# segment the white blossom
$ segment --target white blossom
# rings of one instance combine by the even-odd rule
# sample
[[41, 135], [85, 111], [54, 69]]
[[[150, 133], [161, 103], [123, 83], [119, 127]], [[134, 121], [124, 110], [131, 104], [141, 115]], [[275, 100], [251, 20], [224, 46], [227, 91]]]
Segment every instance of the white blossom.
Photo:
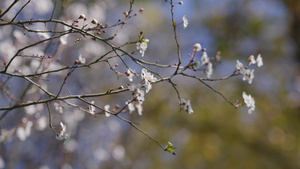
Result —
[[250, 96], [252, 95], [247, 95], [244, 91], [243, 93], [243, 98], [245, 103], [248, 108], [248, 113], [251, 114], [255, 109], [255, 100]]
[[133, 111], [137, 110], [138, 114], [141, 115], [142, 115], [142, 109], [143, 111], [142, 102], [136, 101], [132, 101], [134, 102], [126, 102], [126, 103], [128, 107], [128, 111], [129, 109], [130, 115]]
[[181, 107], [184, 107], [182, 108], [190, 114], [194, 112], [190, 103], [190, 100], [185, 101], [187, 100], [184, 99], [181, 99], [180, 104]]
[[79, 56], [79, 60], [80, 64], [85, 64], [86, 60], [87, 59], [83, 58], [81, 54]]
[[142, 78], [145, 82], [146, 93], [148, 93], [152, 87], [151, 82], [156, 82], [157, 80], [157, 78], [156, 78], [144, 68], [142, 70], [141, 76]]
[[130, 103], [128, 102], [125, 103], [129, 106], [128, 107], [130, 114], [135, 110], [135, 106], [131, 101]]
[[254, 70], [249, 69], [245, 69], [243, 73], [244, 77], [243, 75], [243, 81], [246, 81], [246, 79], [249, 83], [250, 85], [252, 83], [254, 76]]
[[129, 81], [133, 81], [133, 79], [135, 71], [129, 68], [125, 74], [126, 74], [129, 80]]
[[[90, 105], [89, 108], [89, 112], [92, 116], [93, 114], [94, 116], [96, 109], [93, 105]], [[94, 104], [96, 102], [92, 101], [91, 100], [91, 104]]]
[[136, 107], [137, 110], [139, 115], [141, 116], [142, 114], [143, 108], [141, 103], [139, 104], [137, 104]]
[[260, 53], [257, 57], [256, 61], [257, 63], [258, 68], [259, 67], [263, 66], [263, 61]]
[[203, 48], [201, 47], [200, 43], [196, 43], [195, 45], [194, 43], [194, 50], [198, 52], [199, 51]]
[[249, 62], [249, 65], [254, 64], [256, 64], [256, 59], [255, 61], [254, 55], [252, 55], [248, 58]]
[[105, 113], [106, 117], [108, 117], [112, 114], [108, 113], [109, 111], [110, 105], [105, 105], [104, 108], [105, 109]]
[[148, 46], [147, 44], [149, 41], [149, 39], [144, 39], [140, 42], [137, 42], [136, 45], [137, 50], [140, 50], [138, 51], [142, 54], [142, 58], [143, 57]]
[[137, 89], [137, 92], [136, 97], [138, 101], [138, 102], [143, 103], [145, 99], [144, 96], [144, 91], [139, 89]]
[[144, 91], [139, 89], [139, 88], [134, 91], [135, 95], [134, 96], [135, 98], [131, 101], [126, 102], [126, 103], [128, 106], [129, 112], [131, 113], [136, 110], [137, 110], [138, 114], [141, 115], [142, 115], [142, 111], [143, 109], [142, 104], [144, 101], [145, 100], [144, 95]]
[[237, 62], [236, 67], [236, 69], [241, 71], [242, 72], [243, 72], [245, 68], [242, 63], [238, 60], [235, 62]]
[[207, 66], [206, 72], [207, 76], [207, 78], [210, 78], [213, 72], [213, 67], [212, 63], [209, 62]]
[[145, 81], [146, 94], [147, 93], [152, 89], [152, 86], [150, 82], [149, 81]]
[[209, 58], [206, 52], [203, 52], [203, 54], [201, 58], [202, 64], [203, 65], [210, 63], [209, 62]]
[[63, 113], [63, 106], [59, 104], [56, 102], [54, 102], [54, 104], [55, 110], [60, 111], [58, 112]]
[[66, 125], [64, 125], [61, 121], [60, 123], [61, 127], [59, 133], [58, 131], [58, 135], [55, 137], [59, 140], [63, 140], [66, 133], [65, 134], [66, 130]]
[[129, 87], [128, 85], [128, 89], [133, 92], [140, 88], [141, 86], [141, 84], [140, 83], [134, 84], [136, 83], [132, 83], [132, 85], [131, 83]]
[[183, 25], [184, 29], [186, 29], [188, 25], [188, 21], [186, 17], [186, 15], [184, 15], [182, 19], [183, 19]]
[[142, 79], [147, 80], [150, 82], [156, 82], [157, 80], [158, 79], [154, 77], [151, 73], [146, 70], [148, 69], [143, 68], [142, 71], [141, 75]]
[[56, 139], [60, 140], [64, 140], [65, 138], [65, 142], [63, 143], [65, 143], [70, 139], [70, 135], [66, 133], [66, 125], [64, 125], [61, 121], [60, 123], [61, 127], [59, 132], [58, 133], [56, 137]]
[[253, 80], [254, 76], [254, 70], [248, 69], [245, 68], [242, 63], [238, 60], [237, 59], [236, 69], [240, 71], [240, 72], [243, 76], [243, 81], [246, 81], [247, 80], [249, 84], [251, 84]]

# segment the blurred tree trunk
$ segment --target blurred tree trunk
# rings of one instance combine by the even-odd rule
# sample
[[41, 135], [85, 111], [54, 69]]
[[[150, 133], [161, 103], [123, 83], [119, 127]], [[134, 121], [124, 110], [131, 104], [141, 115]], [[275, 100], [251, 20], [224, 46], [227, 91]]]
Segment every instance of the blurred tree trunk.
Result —
[[290, 33], [295, 42], [296, 48], [296, 55], [295, 57], [298, 62], [300, 62], [300, 0], [283, 0], [283, 1], [286, 5], [289, 10], [291, 18]]

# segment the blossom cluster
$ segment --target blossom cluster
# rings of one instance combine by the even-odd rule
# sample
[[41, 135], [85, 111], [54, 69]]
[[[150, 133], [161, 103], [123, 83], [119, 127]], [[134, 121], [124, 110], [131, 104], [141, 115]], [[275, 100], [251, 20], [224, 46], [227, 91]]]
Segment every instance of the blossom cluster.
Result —
[[[147, 69], [143, 68], [141, 72], [141, 74], [142, 82], [138, 83], [133, 83], [128, 86], [128, 89], [132, 92], [133, 98], [133, 99], [126, 102], [126, 103], [128, 106], [129, 112], [131, 113], [136, 110], [137, 110], [139, 115], [142, 115], [142, 111], [143, 109], [142, 105], [145, 99], [145, 91], [141, 90], [142, 84], [145, 88], [147, 94], [152, 88], [152, 84], [150, 83], [153, 83], [157, 81], [157, 78], [153, 76], [150, 72], [147, 71]], [[132, 80], [132, 76], [128, 76], [128, 78], [131, 82]], [[133, 70], [129, 70], [126, 72], [130, 72]]]
[[[247, 80], [249, 84], [251, 84], [253, 80], [254, 76], [254, 69], [249, 69], [248, 66], [244, 66], [238, 59], [237, 61], [236, 68], [243, 76], [243, 81], [246, 81]], [[249, 66], [253, 64], [256, 64], [256, 62], [258, 67], [264, 66], [263, 65], [263, 63], [261, 55], [260, 54], [256, 57], [258, 58], [255, 60], [253, 55], [252, 55], [248, 58], [249, 62]]]
[[248, 113], [251, 114], [255, 109], [255, 101], [251, 95], [247, 95], [244, 91], [243, 94], [243, 98], [245, 103], [248, 108]]
[[[236, 70], [240, 72], [239, 73], [243, 75], [243, 81], [245, 81], [247, 80], [249, 84], [251, 84], [254, 78], [254, 69], [249, 69], [249, 67], [248, 66], [256, 64], [257, 64], [258, 68], [259, 67], [263, 66], [263, 61], [261, 55], [262, 54], [258, 54], [256, 61], [254, 55], [251, 55], [248, 59], [249, 62], [247, 67], [246, 65], [245, 67], [239, 60], [235, 61], [237, 62], [236, 66]], [[243, 96], [244, 102], [248, 108], [248, 113], [251, 114], [255, 109], [255, 102], [254, 98], [250, 95], [248, 95], [244, 92], [243, 91]]]
[[60, 123], [60, 127], [61, 125], [60, 130], [61, 131], [57, 132], [57, 134], [56, 139], [60, 140], [64, 140], [64, 138], [66, 143], [70, 138], [70, 135], [66, 133], [66, 125], [61, 122]]
[[192, 114], [194, 112], [190, 103], [190, 100], [181, 99], [180, 102], [180, 107], [184, 109], [184, 110], [190, 114]]

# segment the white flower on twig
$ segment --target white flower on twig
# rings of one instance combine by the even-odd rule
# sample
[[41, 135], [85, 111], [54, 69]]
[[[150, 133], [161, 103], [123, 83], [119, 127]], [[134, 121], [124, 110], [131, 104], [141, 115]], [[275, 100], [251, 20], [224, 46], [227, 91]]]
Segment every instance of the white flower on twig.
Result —
[[202, 64], [203, 65], [208, 64], [210, 62], [209, 59], [209, 58], [206, 52], [203, 52], [203, 54], [201, 58]]
[[250, 96], [252, 95], [247, 95], [244, 91], [243, 93], [243, 98], [245, 103], [248, 108], [248, 113], [251, 114], [255, 109], [255, 100]]
[[237, 59], [236, 69], [240, 71], [241, 74], [243, 74], [243, 81], [246, 81], [247, 80], [249, 84], [251, 84], [254, 78], [254, 70], [248, 69], [246, 69], [242, 63], [238, 60]]
[[207, 78], [210, 78], [213, 72], [213, 67], [212, 63], [208, 62], [207, 69], [206, 70]]
[[108, 117], [112, 114], [108, 113], [109, 111], [110, 105], [105, 105], [104, 108], [105, 109], [105, 113], [106, 117]]
[[244, 77], [243, 75], [243, 81], [246, 81], [247, 80], [249, 84], [251, 84], [254, 78], [254, 70], [252, 69], [253, 70], [249, 69], [245, 69], [245, 71], [243, 73]]
[[139, 115], [142, 115], [142, 111], [143, 109], [142, 104], [144, 101], [145, 100], [144, 95], [144, 91], [139, 89], [140, 88], [136, 89], [135, 89], [133, 93], [134, 95], [134, 99], [131, 101], [126, 102], [126, 103], [128, 107], [129, 112], [131, 113], [136, 110], [137, 110]]
[[143, 57], [148, 46], [147, 43], [148, 45], [149, 39], [144, 39], [136, 43], [136, 47], [138, 51], [139, 49], [139, 51], [142, 55], [142, 57]]
[[203, 48], [201, 47], [200, 43], [196, 43], [195, 45], [194, 43], [194, 50], [198, 52], [199, 51]]
[[254, 64], [256, 64], [256, 59], [255, 61], [254, 55], [252, 55], [248, 58], [249, 62], [249, 65]]
[[85, 57], [84, 59], [80, 53], [79, 58], [79, 64], [85, 64], [86, 60]]
[[257, 63], [258, 68], [259, 67], [263, 66], [263, 61], [260, 53], [257, 57], [256, 61]]
[[190, 114], [192, 114], [194, 112], [190, 103], [190, 100], [181, 99], [180, 104], [181, 107]]
[[142, 78], [145, 82], [146, 93], [148, 93], [152, 87], [151, 82], [156, 82], [157, 80], [158, 79], [154, 77], [151, 73], [146, 70], [148, 69], [143, 68], [142, 71], [141, 76]]
[[[90, 105], [89, 108], [89, 112], [91, 115], [95, 115], [96, 108], [92, 105]], [[91, 104], [94, 104], [96, 102], [92, 101], [91, 100]]]
[[133, 79], [135, 71], [129, 68], [126, 73], [125, 73], [129, 80], [129, 81], [133, 81]]
[[186, 15], [184, 15], [182, 19], [183, 19], [183, 25], [184, 29], [186, 29], [188, 25], [188, 18], [187, 20]]
[[70, 139], [70, 135], [66, 133], [66, 125], [65, 125], [61, 122], [60, 121], [61, 128], [60, 126], [60, 130], [57, 134], [56, 139], [60, 140], [64, 140], [65, 138], [65, 143]]
[[54, 104], [55, 110], [60, 111], [58, 112], [63, 113], [64, 106], [59, 104], [56, 102], [54, 102]]

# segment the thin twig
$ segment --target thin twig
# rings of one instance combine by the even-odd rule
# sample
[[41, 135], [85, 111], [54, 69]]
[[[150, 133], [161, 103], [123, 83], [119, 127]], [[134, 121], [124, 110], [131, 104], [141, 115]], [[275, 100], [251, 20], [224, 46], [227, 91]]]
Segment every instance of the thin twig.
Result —
[[3, 12], [0, 16], [0, 20], [13, 6], [20, 0], [14, 0], [14, 2]]
[[49, 117], [49, 125], [52, 130], [56, 133], [56, 132], [53, 127], [52, 122], [51, 111], [49, 107], [49, 103], [46, 103], [47, 109], [48, 109]]
[[235, 106], [235, 105], [226, 98], [223, 94], [212, 87], [206, 83], [201, 79], [194, 76], [192, 76], [185, 74], [181, 73], [181, 75], [194, 78], [195, 79], [196, 79], [206, 86], [213, 91], [221, 96], [224, 100], [230, 104], [230, 105]]
[[[24, 8], [28, 5], [31, 0], [28, 0], [27, 3], [22, 6], [22, 7], [17, 13], [11, 21], [12, 23], [15, 19]], [[0, 16], [0, 18], [1, 18], [1, 17]]]

